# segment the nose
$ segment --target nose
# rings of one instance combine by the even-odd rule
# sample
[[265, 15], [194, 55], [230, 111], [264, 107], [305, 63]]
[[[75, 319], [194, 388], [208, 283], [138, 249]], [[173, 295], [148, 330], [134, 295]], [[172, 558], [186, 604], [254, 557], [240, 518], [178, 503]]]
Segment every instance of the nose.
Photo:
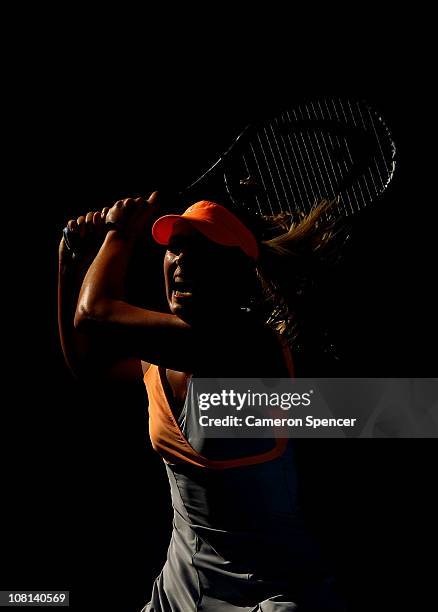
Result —
[[182, 246], [178, 249], [178, 253], [174, 261], [178, 264], [186, 262], [190, 257], [191, 255], [191, 251], [189, 247], [185, 245], [183, 246]]
[[175, 257], [174, 262], [174, 263], [178, 265], [185, 261], [186, 255], [185, 251], [181, 249], [179, 252], [179, 254]]

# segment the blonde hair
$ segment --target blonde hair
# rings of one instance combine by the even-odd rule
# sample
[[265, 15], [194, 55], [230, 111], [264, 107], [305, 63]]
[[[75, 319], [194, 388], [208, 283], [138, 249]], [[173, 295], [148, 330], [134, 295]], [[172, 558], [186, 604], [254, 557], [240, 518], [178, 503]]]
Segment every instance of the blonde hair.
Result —
[[342, 249], [348, 238], [348, 226], [335, 210], [337, 202], [325, 200], [316, 205], [308, 214], [294, 213], [284, 213], [264, 218], [266, 228], [274, 237], [259, 241], [260, 256], [256, 269], [262, 292], [258, 299], [265, 321], [285, 338], [293, 347], [295, 351], [302, 349], [307, 350], [331, 350], [323, 346], [328, 344], [325, 307], [323, 295], [330, 271], [340, 259], [342, 255]]

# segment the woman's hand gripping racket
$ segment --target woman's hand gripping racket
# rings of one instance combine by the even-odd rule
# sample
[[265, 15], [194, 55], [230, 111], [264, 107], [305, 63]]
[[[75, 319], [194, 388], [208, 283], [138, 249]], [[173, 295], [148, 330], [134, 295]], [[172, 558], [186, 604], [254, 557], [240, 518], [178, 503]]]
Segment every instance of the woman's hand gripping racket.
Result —
[[[274, 117], [246, 127], [227, 150], [209, 169], [187, 187], [169, 198], [172, 208], [180, 209], [199, 199], [216, 199], [222, 203], [246, 209], [255, 216], [270, 217], [283, 213], [294, 215], [307, 213], [322, 200], [334, 200], [330, 215], [351, 216], [378, 200], [387, 189], [394, 175], [396, 160], [396, 148], [389, 129], [382, 117], [364, 101], [332, 97], [306, 101], [291, 107]], [[66, 247], [73, 252], [78, 249], [79, 239], [75, 228], [67, 226], [63, 231]], [[104, 230], [108, 230], [110, 224], [106, 222]]]

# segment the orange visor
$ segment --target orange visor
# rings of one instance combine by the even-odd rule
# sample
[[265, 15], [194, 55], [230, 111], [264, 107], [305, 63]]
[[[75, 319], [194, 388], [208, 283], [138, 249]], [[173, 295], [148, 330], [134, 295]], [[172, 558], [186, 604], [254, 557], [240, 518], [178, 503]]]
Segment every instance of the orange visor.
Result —
[[255, 236], [235, 215], [223, 206], [212, 202], [203, 200], [192, 205], [181, 215], [172, 214], [163, 216], [156, 220], [152, 228], [152, 234], [154, 239], [158, 244], [167, 245], [173, 233], [175, 223], [182, 219], [186, 220], [210, 240], [225, 246], [238, 247], [248, 256], [257, 261], [259, 254], [259, 248]]

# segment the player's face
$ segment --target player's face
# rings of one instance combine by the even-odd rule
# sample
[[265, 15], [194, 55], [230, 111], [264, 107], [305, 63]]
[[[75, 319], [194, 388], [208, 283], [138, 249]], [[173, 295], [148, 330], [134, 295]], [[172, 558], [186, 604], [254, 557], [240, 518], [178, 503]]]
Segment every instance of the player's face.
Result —
[[183, 221], [176, 224], [164, 258], [164, 270], [166, 293], [170, 311], [185, 320], [192, 321], [199, 318], [205, 318], [213, 314], [219, 314], [237, 307], [238, 272], [241, 256], [237, 249], [223, 246], [209, 240], [201, 233], [188, 223]]

